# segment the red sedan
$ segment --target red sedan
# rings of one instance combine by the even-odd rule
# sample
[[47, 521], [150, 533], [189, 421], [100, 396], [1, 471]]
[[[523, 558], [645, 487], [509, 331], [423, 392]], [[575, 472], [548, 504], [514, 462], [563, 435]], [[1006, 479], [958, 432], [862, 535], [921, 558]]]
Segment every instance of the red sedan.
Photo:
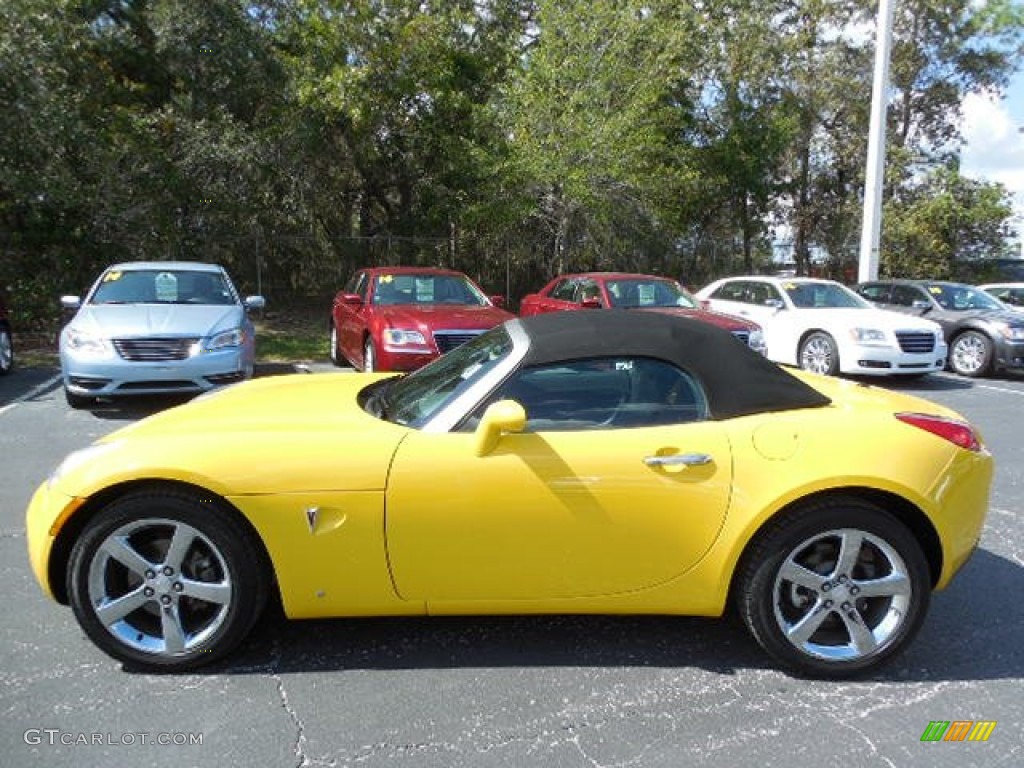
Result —
[[459, 272], [434, 268], [380, 267], [359, 270], [333, 301], [330, 342], [332, 362], [339, 366], [346, 360], [365, 371], [411, 371], [514, 316], [500, 307], [505, 303], [503, 297], [486, 295], [469, 277]]
[[762, 354], [766, 351], [762, 330], [756, 323], [733, 316], [708, 310], [676, 281], [667, 278], [640, 274], [611, 272], [590, 272], [563, 275], [554, 279], [539, 292], [525, 296], [520, 304], [520, 315], [524, 317], [558, 311], [609, 308], [643, 309], [681, 316], [689, 316], [728, 330]]

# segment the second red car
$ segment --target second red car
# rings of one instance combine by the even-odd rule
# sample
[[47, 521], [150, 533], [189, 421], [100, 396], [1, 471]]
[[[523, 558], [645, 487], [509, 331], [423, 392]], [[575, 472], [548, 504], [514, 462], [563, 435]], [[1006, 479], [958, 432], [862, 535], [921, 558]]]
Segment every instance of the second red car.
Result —
[[617, 308], [646, 310], [696, 318], [727, 330], [763, 355], [767, 351], [760, 325], [738, 317], [708, 310], [676, 281], [662, 277], [631, 273], [607, 272], [588, 272], [558, 276], [538, 292], [524, 297], [520, 306], [520, 315], [525, 317], [549, 312], [585, 309]]

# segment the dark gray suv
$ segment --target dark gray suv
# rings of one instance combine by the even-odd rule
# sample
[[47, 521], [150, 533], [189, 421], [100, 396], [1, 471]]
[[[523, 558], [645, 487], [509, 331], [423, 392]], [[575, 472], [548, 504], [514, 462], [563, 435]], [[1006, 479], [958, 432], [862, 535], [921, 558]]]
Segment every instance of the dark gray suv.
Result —
[[923, 280], [881, 280], [858, 284], [854, 289], [859, 295], [882, 308], [925, 317], [941, 324], [949, 347], [948, 366], [957, 373], [971, 377], [980, 377], [999, 370], [1024, 368], [1024, 315], [1009, 310], [986, 292], [976, 287], [959, 283]]

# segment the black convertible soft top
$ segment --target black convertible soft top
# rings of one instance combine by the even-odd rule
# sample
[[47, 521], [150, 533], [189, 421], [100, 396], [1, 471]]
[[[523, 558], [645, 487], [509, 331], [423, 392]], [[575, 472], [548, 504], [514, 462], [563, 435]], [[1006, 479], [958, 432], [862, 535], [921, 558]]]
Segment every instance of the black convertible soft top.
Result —
[[521, 365], [528, 366], [595, 357], [638, 356], [663, 360], [693, 375], [704, 387], [712, 418], [723, 419], [758, 413], [826, 406], [830, 399], [751, 349], [728, 331], [701, 320], [638, 310], [594, 309], [550, 313], [517, 320], [530, 339], [530, 347]]

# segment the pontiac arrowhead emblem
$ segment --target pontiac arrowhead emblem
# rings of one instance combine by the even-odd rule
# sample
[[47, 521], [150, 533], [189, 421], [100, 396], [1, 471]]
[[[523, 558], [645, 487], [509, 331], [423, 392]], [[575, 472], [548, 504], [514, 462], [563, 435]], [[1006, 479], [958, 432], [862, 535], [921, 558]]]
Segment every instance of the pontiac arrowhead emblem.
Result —
[[313, 533], [316, 525], [318, 515], [320, 511], [320, 507], [313, 506], [305, 509], [306, 518], [310, 533]]

